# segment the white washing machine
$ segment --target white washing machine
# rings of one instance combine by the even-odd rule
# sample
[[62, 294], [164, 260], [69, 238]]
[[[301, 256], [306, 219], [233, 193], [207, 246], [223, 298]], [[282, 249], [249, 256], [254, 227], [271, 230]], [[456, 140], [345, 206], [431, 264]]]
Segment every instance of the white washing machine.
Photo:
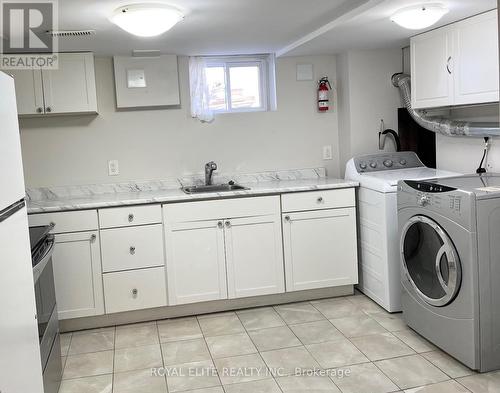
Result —
[[358, 196], [359, 236], [360, 243], [359, 264], [359, 289], [389, 312], [400, 312], [401, 308], [400, 259], [397, 213], [397, 184], [399, 180], [410, 179], [416, 180], [454, 176], [456, 173], [427, 168], [414, 152], [395, 152], [356, 157], [347, 162], [345, 178], [359, 182]]
[[398, 206], [400, 240], [403, 316], [409, 326], [440, 348], [471, 368], [483, 372], [500, 369], [500, 174], [485, 174], [424, 181], [403, 181], [399, 183]]

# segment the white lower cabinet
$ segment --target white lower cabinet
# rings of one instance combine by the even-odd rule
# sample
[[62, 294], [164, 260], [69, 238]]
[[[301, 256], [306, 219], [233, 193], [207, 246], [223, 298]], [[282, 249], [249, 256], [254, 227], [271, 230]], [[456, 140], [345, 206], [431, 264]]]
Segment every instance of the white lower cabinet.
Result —
[[279, 214], [267, 216], [245, 218], [226, 220], [224, 229], [225, 237], [227, 272], [228, 294], [229, 299], [236, 298], [283, 293], [285, 289], [281, 226]]
[[105, 299], [106, 310], [106, 314], [166, 306], [166, 296], [165, 273], [163, 266], [158, 268], [145, 269], [111, 273], [107, 273], [103, 275]]
[[166, 257], [169, 305], [175, 305], [214, 300], [227, 299], [227, 293], [224, 238], [222, 226], [222, 221], [213, 220], [199, 221], [166, 224], [165, 232], [166, 246]]
[[280, 200], [278, 196], [184, 203], [164, 206], [164, 215], [167, 258], [166, 258], [169, 304], [174, 305], [215, 300], [281, 293], [284, 289], [284, 273], [280, 216]]
[[355, 207], [351, 208], [345, 208], [286, 213], [283, 216], [284, 253], [285, 258], [286, 286], [286, 291], [294, 291], [358, 284], [356, 221]]
[[55, 245], [53, 257], [54, 273], [59, 320], [98, 315], [102, 315], [104, 310], [99, 236], [97, 231], [69, 233], [55, 235]]

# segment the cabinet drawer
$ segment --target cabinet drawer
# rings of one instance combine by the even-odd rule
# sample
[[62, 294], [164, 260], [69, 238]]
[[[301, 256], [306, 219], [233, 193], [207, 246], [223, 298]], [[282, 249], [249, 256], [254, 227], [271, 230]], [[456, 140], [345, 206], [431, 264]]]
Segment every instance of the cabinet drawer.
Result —
[[149, 226], [111, 229], [101, 230], [101, 247], [103, 272], [107, 272], [127, 270], [165, 265], [164, 258], [163, 235], [162, 224]]
[[84, 211], [73, 211], [67, 212], [47, 213], [35, 214], [29, 215], [29, 226], [42, 226], [54, 224], [55, 225], [52, 233], [66, 233], [75, 232], [92, 231], [98, 229], [98, 225], [97, 210], [86, 210]]
[[282, 196], [282, 211], [284, 212], [305, 211], [338, 208], [351, 207], [355, 206], [355, 193], [354, 188], [349, 188], [347, 189], [329, 190], [319, 191], [284, 194]]
[[105, 306], [106, 314], [135, 310], [166, 306], [167, 302], [166, 295], [166, 281], [164, 267], [123, 272], [109, 273], [103, 275]]
[[137, 225], [154, 224], [162, 223], [161, 205], [148, 205], [146, 206], [135, 206], [115, 208], [103, 209], [99, 209], [99, 218], [100, 228], [111, 228], [133, 226]]

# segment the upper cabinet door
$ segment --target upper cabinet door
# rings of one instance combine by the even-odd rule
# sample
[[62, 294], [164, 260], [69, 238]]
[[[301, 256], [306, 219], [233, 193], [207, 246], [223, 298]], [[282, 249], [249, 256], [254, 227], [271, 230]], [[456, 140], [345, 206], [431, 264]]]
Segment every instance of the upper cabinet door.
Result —
[[411, 41], [411, 61], [412, 65], [411, 69], [412, 85], [412, 106], [415, 108], [423, 108], [445, 106], [453, 105], [453, 65], [454, 61], [453, 56], [453, 31], [451, 27], [447, 27], [416, 36]]
[[496, 10], [459, 22], [455, 26], [455, 68], [454, 72], [455, 88], [455, 105], [495, 102], [499, 100], [499, 69], [498, 32], [498, 18]]
[[18, 115], [36, 115], [43, 114], [44, 110], [44, 105], [42, 83], [42, 74], [40, 69], [34, 69], [32, 70], [10, 70], [7, 72], [14, 77], [16, 94]]
[[42, 72], [43, 78], [43, 85], [45, 101], [45, 113], [56, 113], [60, 114], [69, 113], [97, 113], [97, 103], [94, 64], [94, 58], [92, 53], [59, 53], [59, 60], [58, 69], [54, 70], [45, 70]]
[[228, 294], [230, 299], [263, 295], [276, 294], [285, 292], [281, 224], [281, 218], [279, 212], [279, 201], [278, 199], [277, 214], [273, 215], [225, 220], [225, 238], [227, 265]]

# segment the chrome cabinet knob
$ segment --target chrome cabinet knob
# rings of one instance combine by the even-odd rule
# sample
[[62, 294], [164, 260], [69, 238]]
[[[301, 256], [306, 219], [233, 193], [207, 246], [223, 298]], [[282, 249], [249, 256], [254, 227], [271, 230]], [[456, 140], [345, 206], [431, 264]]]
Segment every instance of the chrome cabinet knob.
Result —
[[219, 229], [222, 229], [223, 227], [223, 222], [221, 221], [219, 221], [218, 224], [217, 223]]
[[291, 217], [287, 215], [286, 217], [285, 215], [285, 221], [290, 222], [291, 221]]
[[131, 255], [135, 255], [136, 251], [136, 247], [135, 246], [131, 246], [130, 249], [130, 253]]
[[36, 108], [36, 110], [37, 113], [42, 113], [43, 111], [44, 110], [40, 107]]
[[128, 220], [129, 222], [133, 222], [134, 220], [134, 214], [129, 214], [128, 216]]
[[95, 234], [92, 234], [90, 240], [91, 243], [94, 243], [96, 241], [97, 237]]
[[132, 294], [134, 298], [136, 298], [138, 294], [138, 289], [134, 288], [132, 291]]
[[227, 228], [230, 228], [231, 226], [231, 222], [230, 221], [226, 221], [225, 224]]
[[317, 199], [317, 203], [323, 203], [324, 200], [323, 197], [318, 197]]
[[51, 113], [52, 112], [52, 108], [50, 107], [46, 107], [46, 111], [47, 113]]

